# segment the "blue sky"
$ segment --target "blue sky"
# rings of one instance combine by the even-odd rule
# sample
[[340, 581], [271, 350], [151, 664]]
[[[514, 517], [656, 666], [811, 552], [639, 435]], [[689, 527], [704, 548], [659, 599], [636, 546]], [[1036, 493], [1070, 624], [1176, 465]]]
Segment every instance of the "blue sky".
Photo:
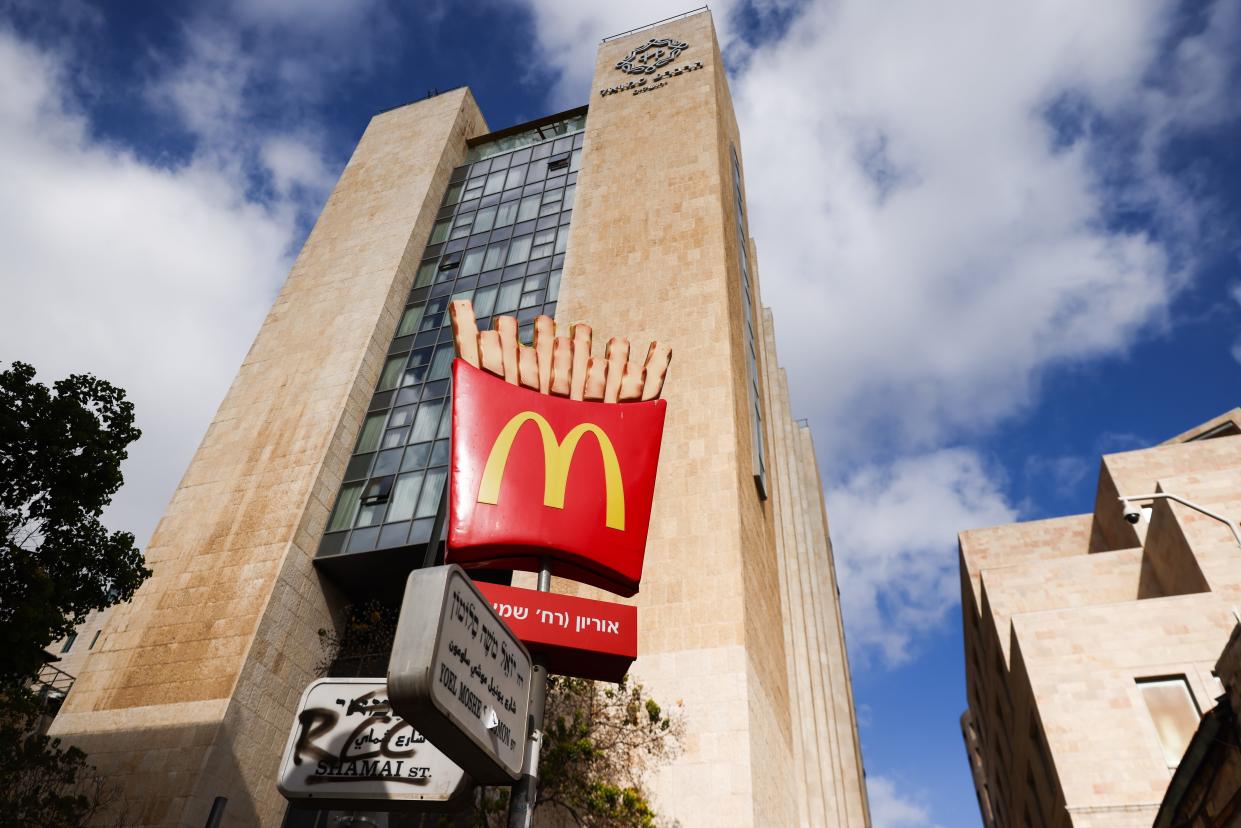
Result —
[[[973, 826], [979, 824], [956, 721], [964, 705], [955, 534], [964, 528], [1089, 510], [1101, 453], [1148, 446], [1238, 404], [1241, 386], [1241, 278], [1236, 230], [1241, 211], [1241, 117], [1238, 4], [1144, 0], [1015, 2], [890, 0], [729, 0], [714, 6], [742, 132], [751, 225], [759, 249], [763, 299], [775, 312], [781, 361], [789, 369], [796, 415], [811, 420], [824, 473], [877, 826]], [[493, 129], [585, 102], [598, 39], [684, 10], [648, 0], [606, 5], [558, 0], [487, 0], [467, 5], [359, 0], [223, 0], [215, 4], [0, 2], [0, 272], [8, 301], [0, 303], [0, 360], [30, 360], [49, 378], [88, 369], [130, 388], [145, 434], [126, 469], [127, 484], [107, 518], [148, 537], [320, 206], [371, 114], [435, 91], [470, 84]]]

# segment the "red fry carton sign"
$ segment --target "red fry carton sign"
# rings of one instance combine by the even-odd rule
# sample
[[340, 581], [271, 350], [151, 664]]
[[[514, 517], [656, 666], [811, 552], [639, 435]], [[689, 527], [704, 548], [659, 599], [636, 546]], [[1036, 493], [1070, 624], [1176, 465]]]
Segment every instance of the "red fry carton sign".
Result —
[[637, 609], [633, 606], [476, 581], [475, 586], [481, 591], [510, 630], [533, 652], [541, 653], [546, 657], [548, 669], [555, 674], [613, 682], [620, 682], [637, 656]]
[[458, 359], [453, 364], [452, 465], [447, 562], [468, 568], [499, 568], [538, 571], [543, 558], [551, 559], [552, 573], [628, 596], [636, 594], [640, 582], [666, 407], [664, 400], [620, 404], [580, 401], [544, 394], [499, 379]]

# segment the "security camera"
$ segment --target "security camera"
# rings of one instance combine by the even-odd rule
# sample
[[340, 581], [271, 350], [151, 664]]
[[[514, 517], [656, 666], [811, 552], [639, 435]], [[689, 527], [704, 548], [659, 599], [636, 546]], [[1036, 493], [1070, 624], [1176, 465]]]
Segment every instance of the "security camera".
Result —
[[1135, 505], [1126, 503], [1124, 507], [1123, 515], [1125, 520], [1132, 524], [1137, 524], [1140, 522], [1142, 515], [1140, 508]]

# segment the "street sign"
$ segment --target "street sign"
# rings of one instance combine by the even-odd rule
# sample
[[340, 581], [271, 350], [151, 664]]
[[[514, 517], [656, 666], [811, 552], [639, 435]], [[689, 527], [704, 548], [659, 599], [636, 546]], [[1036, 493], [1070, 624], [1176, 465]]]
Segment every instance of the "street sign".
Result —
[[543, 655], [550, 673], [619, 683], [637, 656], [637, 609], [632, 606], [553, 593], [487, 583], [476, 583], [479, 590], [492, 602], [492, 606], [517, 637], [534, 653]]
[[302, 807], [364, 810], [376, 808], [413, 810], [456, 810], [464, 806], [473, 785], [463, 770], [425, 739], [410, 723], [392, 712], [384, 678], [322, 678], [311, 683], [303, 692], [281, 764], [277, 787], [286, 798]]
[[478, 781], [491, 784], [507, 784], [521, 776], [528, 725], [532, 662], [530, 652], [499, 618], [490, 603], [460, 567], [454, 565], [418, 570], [409, 575], [388, 672], [388, 687], [393, 708]]

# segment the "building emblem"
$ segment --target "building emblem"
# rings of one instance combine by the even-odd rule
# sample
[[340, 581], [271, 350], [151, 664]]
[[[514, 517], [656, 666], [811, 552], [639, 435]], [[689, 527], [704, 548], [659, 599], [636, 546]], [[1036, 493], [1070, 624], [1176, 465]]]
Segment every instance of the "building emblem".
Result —
[[628, 596], [637, 592], [641, 576], [666, 408], [660, 397], [671, 349], [652, 342], [643, 362], [631, 362], [629, 340], [611, 338], [601, 359], [592, 355], [592, 331], [580, 323], [558, 337], [551, 317], [536, 317], [532, 347], [519, 343], [517, 318], [496, 317], [494, 330], [478, 331], [470, 302], [458, 299], [449, 306], [459, 358], [454, 363], [447, 563], [473, 568], [501, 568], [539, 571], [545, 560], [552, 573]]
[[671, 38], [654, 38], [635, 48], [614, 66], [626, 73], [638, 75], [651, 74], [676, 59], [689, 45]]

